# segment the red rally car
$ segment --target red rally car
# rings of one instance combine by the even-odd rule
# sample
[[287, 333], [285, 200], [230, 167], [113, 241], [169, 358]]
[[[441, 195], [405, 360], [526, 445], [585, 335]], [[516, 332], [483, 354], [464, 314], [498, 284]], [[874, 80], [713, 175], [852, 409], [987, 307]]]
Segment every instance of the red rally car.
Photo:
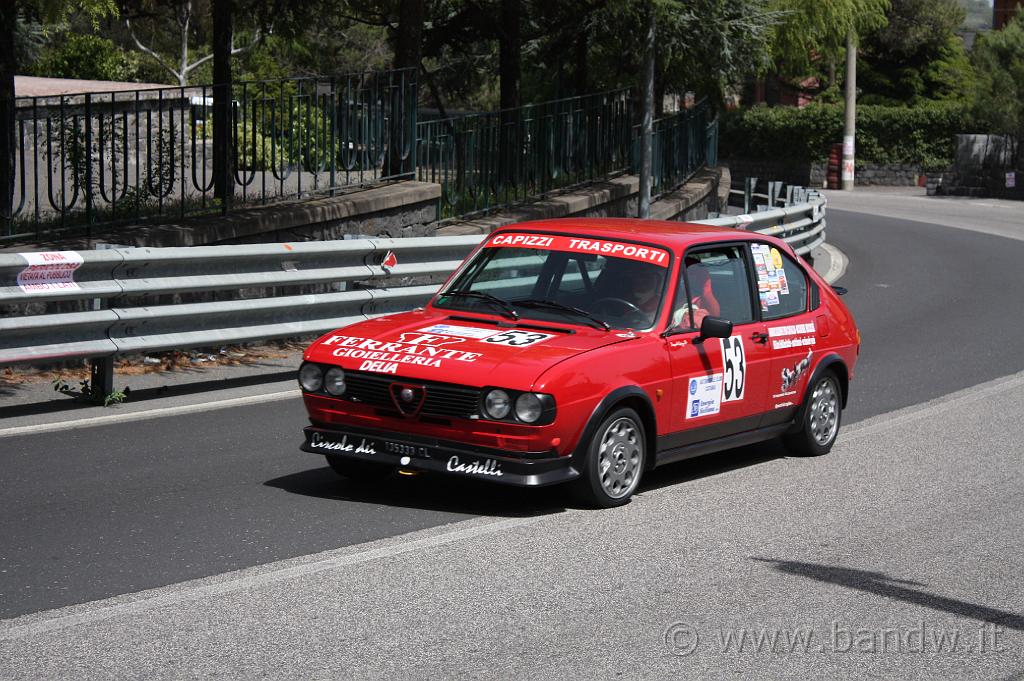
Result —
[[325, 455], [332, 469], [345, 476], [376, 476], [398, 469], [433, 471], [525, 487], [569, 483], [590, 503], [604, 508], [627, 503], [646, 469], [691, 457], [781, 436], [794, 454], [826, 454], [836, 439], [861, 341], [853, 317], [833, 289], [782, 241], [755, 233], [674, 222], [585, 218], [520, 223], [495, 231], [466, 259], [426, 307], [360, 322], [324, 335], [308, 348], [298, 375], [310, 420], [302, 450]]

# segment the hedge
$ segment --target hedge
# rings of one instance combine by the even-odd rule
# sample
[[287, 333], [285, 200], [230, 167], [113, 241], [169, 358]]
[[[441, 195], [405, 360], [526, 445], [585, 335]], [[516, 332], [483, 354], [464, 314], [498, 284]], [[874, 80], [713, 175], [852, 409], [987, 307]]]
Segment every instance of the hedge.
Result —
[[[944, 169], [952, 164], [955, 148], [955, 134], [971, 131], [972, 126], [968, 106], [959, 103], [931, 102], [923, 106], [905, 107], [864, 105], [857, 108], [857, 160], [885, 165], [900, 164], [917, 164], [929, 169]], [[720, 138], [720, 155], [726, 158], [777, 160], [800, 162], [822, 161], [827, 159], [831, 145], [842, 141], [844, 113], [842, 105], [813, 104], [803, 108], [760, 106], [728, 112], [723, 116]]]

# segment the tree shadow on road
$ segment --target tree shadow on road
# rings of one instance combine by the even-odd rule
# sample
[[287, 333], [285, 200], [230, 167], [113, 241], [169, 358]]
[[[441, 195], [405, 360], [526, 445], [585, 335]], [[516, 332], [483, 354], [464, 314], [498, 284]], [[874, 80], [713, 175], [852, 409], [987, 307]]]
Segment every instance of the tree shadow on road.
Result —
[[1024, 616], [1004, 610], [937, 595], [915, 587], [925, 587], [922, 583], [890, 577], [885, 573], [797, 561], [752, 557], [753, 560], [771, 564], [778, 571], [827, 583], [835, 584], [885, 597], [904, 601], [959, 616], [997, 624], [1024, 632]]

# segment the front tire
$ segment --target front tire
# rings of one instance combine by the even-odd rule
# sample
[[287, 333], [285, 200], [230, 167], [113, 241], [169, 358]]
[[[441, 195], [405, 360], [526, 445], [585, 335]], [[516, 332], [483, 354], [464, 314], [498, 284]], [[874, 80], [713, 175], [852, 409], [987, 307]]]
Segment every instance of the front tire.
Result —
[[388, 476], [392, 471], [392, 467], [386, 465], [350, 459], [337, 455], [327, 454], [326, 459], [328, 464], [337, 475], [347, 478], [364, 481], [380, 480]]
[[836, 375], [829, 370], [818, 378], [808, 390], [806, 407], [798, 430], [784, 437], [784, 444], [792, 453], [803, 456], [819, 456], [829, 453], [837, 437], [841, 423], [842, 407], [842, 395]]
[[638, 485], [646, 463], [646, 438], [643, 423], [634, 410], [624, 407], [615, 410], [602, 421], [589, 445], [581, 476], [575, 483], [575, 493], [584, 503], [601, 508], [610, 508], [627, 504]]

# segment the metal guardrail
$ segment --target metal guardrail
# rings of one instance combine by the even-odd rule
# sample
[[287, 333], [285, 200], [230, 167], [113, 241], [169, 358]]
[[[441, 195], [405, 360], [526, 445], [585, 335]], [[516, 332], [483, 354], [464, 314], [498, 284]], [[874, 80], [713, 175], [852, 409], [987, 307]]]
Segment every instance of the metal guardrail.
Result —
[[[0, 365], [81, 358], [93, 360], [93, 386], [104, 394], [112, 391], [112, 357], [122, 354], [218, 345], [317, 334], [377, 315], [410, 309], [424, 303], [437, 291], [437, 280], [448, 276], [485, 236], [473, 236], [384, 239], [175, 248], [130, 248], [66, 253], [55, 257], [73, 265], [41, 285], [33, 285], [25, 276], [40, 259], [39, 254], [0, 254], [0, 304], [14, 307], [26, 303], [76, 301], [92, 310], [0, 318]], [[750, 230], [781, 237], [803, 255], [825, 240], [825, 199], [814, 191], [805, 203], [771, 211], [705, 220], [700, 223]], [[180, 302], [181, 297], [212, 291], [244, 292], [248, 289], [269, 290], [268, 296], [209, 302]], [[178, 299], [174, 304], [153, 304], [154, 296], [171, 295]], [[382, 264], [389, 251], [397, 256], [394, 268]], [[322, 285], [324, 293], [304, 293], [311, 285]], [[392, 287], [374, 289], [373, 284], [384, 280]], [[122, 306], [103, 307], [111, 299]]]

